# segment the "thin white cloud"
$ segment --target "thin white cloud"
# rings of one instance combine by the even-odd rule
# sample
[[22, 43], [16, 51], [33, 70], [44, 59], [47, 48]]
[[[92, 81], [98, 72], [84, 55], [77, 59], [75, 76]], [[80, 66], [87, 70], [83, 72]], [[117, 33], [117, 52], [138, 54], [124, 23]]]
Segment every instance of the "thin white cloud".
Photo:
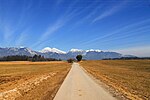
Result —
[[[86, 7], [86, 9], [81, 10], [79, 9], [73, 9], [72, 11], [72, 6], [73, 8], [76, 4], [77, 2], [78, 4], [79, 0], [75, 0], [75, 1], [68, 5], [68, 8], [60, 18], [52, 25], [50, 25], [42, 35], [38, 41], [40, 41], [36, 43], [36, 45], [40, 43], [42, 43], [40, 42], [46, 40], [46, 37], [47, 39], [50, 35], [55, 33], [61, 28], [69, 21], [78, 15], [82, 14], [83, 12], [87, 10], [87, 8], [93, 7], [93, 6], [95, 3], [95, 2], [91, 5]], [[57, 3], [60, 2], [58, 3], [64, 2], [66, 2], [62, 0], [58, 0]]]
[[19, 46], [23, 45], [25, 41], [27, 41], [29, 37], [29, 34], [26, 33], [28, 33], [27, 29], [26, 31], [22, 32], [19, 36], [15, 42], [16, 45]]
[[[150, 21], [150, 19], [147, 19], [145, 20], [131, 24], [125, 26], [114, 31], [110, 33], [105, 33], [107, 34], [100, 37], [95, 38], [88, 41], [82, 43], [82, 45], [86, 45], [90, 43], [92, 43], [98, 40], [107, 38], [115, 34], [119, 34], [123, 32], [123, 31], [130, 30], [132, 27], [132, 29], [130, 32], [134, 31], [132, 30], [138, 28], [137, 27], [141, 28], [142, 27], [143, 29], [143, 25], [146, 23], [149, 23]], [[128, 33], [129, 33], [129, 32], [128, 32]]]
[[[59, 31], [65, 24], [66, 26], [66, 24], [69, 19], [68, 17], [66, 18], [62, 17], [60, 18], [53, 24], [49, 26], [48, 27], [46, 30], [37, 41], [39, 42], [37, 42], [31, 46], [34, 47], [38, 45], [39, 46], [45, 42], [46, 42], [46, 41], [49, 37], [51, 35], [57, 33], [57, 31]], [[68, 19], [67, 20], [67, 18], [68, 18]]]
[[97, 21], [101, 20], [107, 17], [112, 15], [117, 12], [121, 10], [127, 2], [125, 0], [123, 1], [118, 5], [116, 5], [110, 9], [109, 9], [105, 11], [101, 14], [95, 18], [94, 19], [92, 22], [93, 23]]
[[11, 37], [13, 32], [11, 31], [9, 26], [5, 25], [3, 31], [4, 35], [4, 39], [7, 41], [9, 38], [10, 40], [10, 36]]
[[142, 27], [134, 29], [136, 30], [132, 29], [134, 30], [129, 30], [125, 32], [120, 32], [123, 34], [118, 34], [117, 32], [117, 35], [111, 38], [107, 39], [103, 39], [102, 38], [101, 43], [106, 43], [104, 44], [109, 43], [112, 41], [125, 39], [128, 38], [132, 39], [131, 38], [134, 40], [135, 35], [143, 35], [141, 34], [150, 32], [150, 26], [144, 26]]
[[[6, 11], [6, 14], [3, 14], [6, 16], [0, 16], [0, 23], [1, 21], [0, 27], [0, 31], [2, 32], [3, 38], [3, 42], [4, 40], [3, 44], [7, 45], [12, 44], [10, 43], [15, 41], [13, 40], [15, 40], [17, 43], [18, 39], [16, 41], [15, 39], [17, 35], [18, 36], [20, 35], [22, 38], [23, 34], [23, 33], [20, 34], [21, 33], [15, 34], [19, 31], [18, 30], [25, 28], [26, 22], [28, 22], [24, 20], [28, 18], [29, 17], [24, 15], [26, 10], [28, 9], [29, 10], [31, 8], [32, 0], [29, 0], [28, 3], [29, 4], [31, 5], [26, 5], [26, 3], [23, 4], [21, 9], [19, 13], [18, 11], [18, 16], [21, 16], [17, 18], [19, 19], [16, 20], [12, 18], [11, 20], [7, 20], [9, 19], [9, 15], [8, 17], [9, 13], [8, 15]], [[9, 7], [8, 9], [10, 9]]]
[[53, 24], [48, 26], [48, 27], [44, 33], [41, 34], [43, 35], [39, 38], [38, 42], [37, 42], [31, 46], [34, 47], [38, 45], [38, 47], [47, 41], [47, 40], [50, 36], [50, 35], [58, 33], [56, 32], [58, 31], [63, 27], [65, 26], [68, 21], [69, 21], [74, 17], [75, 17], [77, 10], [78, 9], [72, 10], [71, 11], [71, 7], [76, 4], [79, 0], [76, 0], [68, 6], [68, 8], [61, 17], [56, 20], [54, 24], [53, 22]]
[[[89, 22], [91, 23], [89, 24], [91, 24], [99, 20], [100, 20], [100, 19], [96, 19], [101, 16], [101, 19], [103, 19], [104, 17], [108, 17], [107, 16], [112, 14], [122, 9], [127, 2], [127, 0], [125, 1], [123, 1], [117, 5], [110, 9], [108, 10], [110, 11], [106, 11], [104, 12], [100, 15], [95, 18], [95, 15], [101, 11], [102, 11], [103, 7], [105, 8], [105, 5], [104, 4], [100, 4], [99, 2], [101, 1], [97, 0], [99, 1], [92, 1], [90, 5], [81, 10], [80, 8], [80, 10], [76, 12], [75, 16], [80, 15], [87, 11], [88, 11], [88, 14], [82, 18], [81, 16], [81, 18], [78, 22], [77, 20], [75, 24], [74, 22], [74, 26], [73, 24], [71, 29], [68, 30], [71, 30], [75, 28], [80, 26], [82, 24], [86, 22], [84, 21]], [[91, 13], [90, 11], [89, 13], [89, 9], [92, 9]], [[99, 3], [98, 7], [96, 4], [98, 3]]]
[[41, 40], [45, 39], [50, 35], [54, 33], [58, 30], [63, 26], [64, 26], [65, 22], [66, 21], [60, 20], [57, 21], [57, 22], [52, 25], [50, 25], [47, 29], [45, 33], [44, 32], [41, 38]]
[[[74, 23], [73, 24], [71, 28], [67, 30], [69, 31], [74, 30], [72, 29], [76, 28], [85, 23], [85, 21], [89, 21], [91, 24], [91, 20], [93, 20], [94, 15], [105, 5], [102, 4], [98, 6], [94, 6], [100, 1], [92, 1], [90, 5], [87, 6], [83, 9], [77, 9], [73, 12], [71, 13], [75, 13], [73, 17], [79, 16], [88, 11], [88, 14], [80, 18], [80, 20], [79, 20]], [[91, 9], [93, 10], [89, 12], [89, 9]]]
[[122, 49], [114, 50], [112, 51], [115, 51], [125, 55], [134, 55], [140, 57], [150, 57], [150, 45], [146, 46], [144, 46], [134, 47]]
[[55, 33], [56, 32], [62, 27], [63, 27], [65, 23], [63, 22], [62, 24], [61, 21], [59, 23], [59, 21], [55, 23], [54, 24], [49, 26], [39, 39], [38, 42], [37, 42], [31, 46], [34, 47], [38, 45], [38, 46], [47, 39], [50, 35]]

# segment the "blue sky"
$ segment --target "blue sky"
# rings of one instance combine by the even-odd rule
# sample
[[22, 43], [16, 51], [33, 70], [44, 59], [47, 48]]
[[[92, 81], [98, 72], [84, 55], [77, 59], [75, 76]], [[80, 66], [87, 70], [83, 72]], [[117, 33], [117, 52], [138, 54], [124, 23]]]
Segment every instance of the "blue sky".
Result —
[[[150, 0], [0, 0], [0, 47], [8, 47], [13, 46], [17, 47], [21, 46], [28, 47], [34, 50], [40, 50], [46, 47], [54, 47], [62, 50], [67, 51], [72, 48], [85, 49], [91, 49], [112, 50], [127, 53], [134, 54], [135, 52], [141, 56], [148, 55], [148, 53], [150, 57]], [[144, 50], [145, 53], [141, 54]], [[134, 51], [139, 50], [140, 51]]]

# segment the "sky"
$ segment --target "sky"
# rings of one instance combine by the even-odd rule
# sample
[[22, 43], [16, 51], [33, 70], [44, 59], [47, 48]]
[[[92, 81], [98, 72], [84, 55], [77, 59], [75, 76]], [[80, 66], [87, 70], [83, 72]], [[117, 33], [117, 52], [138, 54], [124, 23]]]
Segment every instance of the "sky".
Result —
[[67, 51], [73, 48], [81, 49], [85, 50], [90, 49], [97, 49], [111, 51], [116, 51], [125, 54], [132, 54], [140, 56], [150, 56], [150, 0], [0, 0], [0, 47], [19, 47], [21, 46], [30, 48], [34, 50], [40, 50], [46, 47], [54, 47], [62, 50]]

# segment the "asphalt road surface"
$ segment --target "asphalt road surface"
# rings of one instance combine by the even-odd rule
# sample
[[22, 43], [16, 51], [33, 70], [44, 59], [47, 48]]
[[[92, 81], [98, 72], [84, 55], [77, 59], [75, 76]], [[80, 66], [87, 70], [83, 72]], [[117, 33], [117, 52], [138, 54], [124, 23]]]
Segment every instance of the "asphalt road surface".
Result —
[[54, 99], [55, 100], [116, 100], [116, 98], [114, 97], [107, 91], [98, 84], [89, 76], [87, 74], [79, 65], [78, 63], [73, 63], [72, 67], [66, 78], [58, 91]]

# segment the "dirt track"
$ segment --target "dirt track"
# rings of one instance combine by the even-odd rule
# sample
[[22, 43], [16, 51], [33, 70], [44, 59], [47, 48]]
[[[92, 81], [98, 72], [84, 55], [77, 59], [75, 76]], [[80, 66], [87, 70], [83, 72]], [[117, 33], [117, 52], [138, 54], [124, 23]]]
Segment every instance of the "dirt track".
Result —
[[114, 100], [117, 99], [110, 94], [98, 84], [90, 77], [85, 73], [79, 65], [80, 64], [74, 63], [73, 63], [72, 67], [66, 78], [63, 83], [56, 95], [54, 99], [55, 100]]

